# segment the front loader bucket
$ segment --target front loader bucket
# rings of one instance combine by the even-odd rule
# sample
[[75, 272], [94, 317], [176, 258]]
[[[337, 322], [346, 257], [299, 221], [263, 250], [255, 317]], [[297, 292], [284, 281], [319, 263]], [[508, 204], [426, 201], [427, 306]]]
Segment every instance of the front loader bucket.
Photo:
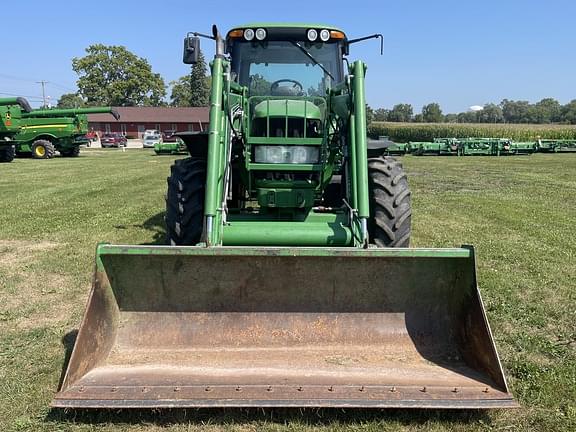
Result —
[[153, 247], [100, 245], [97, 252], [97, 267], [92, 292], [63, 383], [51, 405], [70, 408], [137, 407], [380, 407], [437, 408], [500, 408], [516, 406], [505, 380], [476, 285], [473, 249], [445, 249], [249, 248]]

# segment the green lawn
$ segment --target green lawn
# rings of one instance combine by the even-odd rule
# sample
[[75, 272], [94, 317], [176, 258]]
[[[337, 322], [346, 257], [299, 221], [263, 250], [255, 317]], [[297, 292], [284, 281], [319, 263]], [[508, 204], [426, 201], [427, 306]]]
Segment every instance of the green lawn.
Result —
[[158, 157], [147, 151], [88, 150], [75, 159], [58, 158], [45, 161], [20, 158], [0, 168], [0, 431], [137, 430], [233, 430], [242, 431], [277, 430], [380, 430], [465, 431], [517, 430], [558, 431], [576, 430], [576, 154], [534, 155], [530, 157], [468, 158], [404, 157], [413, 193], [413, 246], [440, 247], [473, 244], [477, 247], [480, 286], [500, 354], [511, 388], [523, 408], [511, 411], [461, 412], [385, 410], [215, 410], [62, 412], [48, 409], [59, 380], [65, 352], [82, 317], [92, 275], [95, 244], [100, 241], [129, 244], [163, 242], [164, 187], [173, 156]]

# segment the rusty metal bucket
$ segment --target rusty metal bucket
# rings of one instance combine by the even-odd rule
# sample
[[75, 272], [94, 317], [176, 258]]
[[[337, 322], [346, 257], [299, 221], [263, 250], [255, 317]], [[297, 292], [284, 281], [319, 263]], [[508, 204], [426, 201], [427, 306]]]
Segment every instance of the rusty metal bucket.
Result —
[[476, 284], [473, 249], [368, 249], [151, 247], [99, 245], [93, 289], [63, 383], [52, 404], [56, 407], [89, 408], [118, 407], [377, 407], [440, 408], [501, 408], [517, 406], [507, 387]]

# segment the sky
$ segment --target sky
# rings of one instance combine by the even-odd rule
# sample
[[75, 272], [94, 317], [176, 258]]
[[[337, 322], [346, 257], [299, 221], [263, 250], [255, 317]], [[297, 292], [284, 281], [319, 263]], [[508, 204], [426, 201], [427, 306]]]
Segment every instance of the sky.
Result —
[[[576, 98], [576, 31], [574, 27], [576, 0], [551, 0], [401, 1], [336, 1], [292, 0], [282, 3], [268, 0], [232, 1], [106, 1], [33, 1], [9, 2], [9, 7], [2, 7], [2, 52], [0, 56], [0, 97], [15, 95], [28, 97], [34, 107], [41, 104], [42, 90], [39, 81], [47, 81], [46, 94], [54, 104], [62, 94], [75, 91], [77, 76], [72, 70], [71, 59], [85, 55], [85, 48], [92, 44], [121, 45], [149, 61], [154, 72], [160, 73], [167, 84], [188, 73], [189, 68], [182, 63], [182, 40], [188, 31], [210, 33], [211, 25], [216, 23], [224, 34], [231, 26], [257, 21], [324, 23], [341, 27], [351, 39], [378, 32], [385, 36], [384, 55], [380, 56], [377, 39], [351, 46], [349, 60], [360, 59], [367, 63], [366, 94], [368, 104], [374, 108], [389, 108], [398, 103], [411, 103], [417, 113], [425, 103], [438, 102], [445, 113], [466, 111], [470, 106], [500, 101], [504, 98], [534, 102], [550, 96], [564, 104]], [[202, 40], [202, 48], [207, 58], [213, 57], [214, 49], [210, 40]]]

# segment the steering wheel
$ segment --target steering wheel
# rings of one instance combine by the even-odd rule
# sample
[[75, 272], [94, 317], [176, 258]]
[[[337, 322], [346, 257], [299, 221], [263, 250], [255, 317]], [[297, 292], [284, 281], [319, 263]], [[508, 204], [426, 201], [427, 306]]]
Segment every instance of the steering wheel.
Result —
[[[301, 83], [295, 80], [289, 79], [281, 79], [276, 81], [271, 84], [271, 89], [270, 91], [272, 95], [285, 96], [299, 96], [303, 95], [303, 87]], [[280, 86], [280, 84], [285, 82], [292, 83], [292, 86]]]

